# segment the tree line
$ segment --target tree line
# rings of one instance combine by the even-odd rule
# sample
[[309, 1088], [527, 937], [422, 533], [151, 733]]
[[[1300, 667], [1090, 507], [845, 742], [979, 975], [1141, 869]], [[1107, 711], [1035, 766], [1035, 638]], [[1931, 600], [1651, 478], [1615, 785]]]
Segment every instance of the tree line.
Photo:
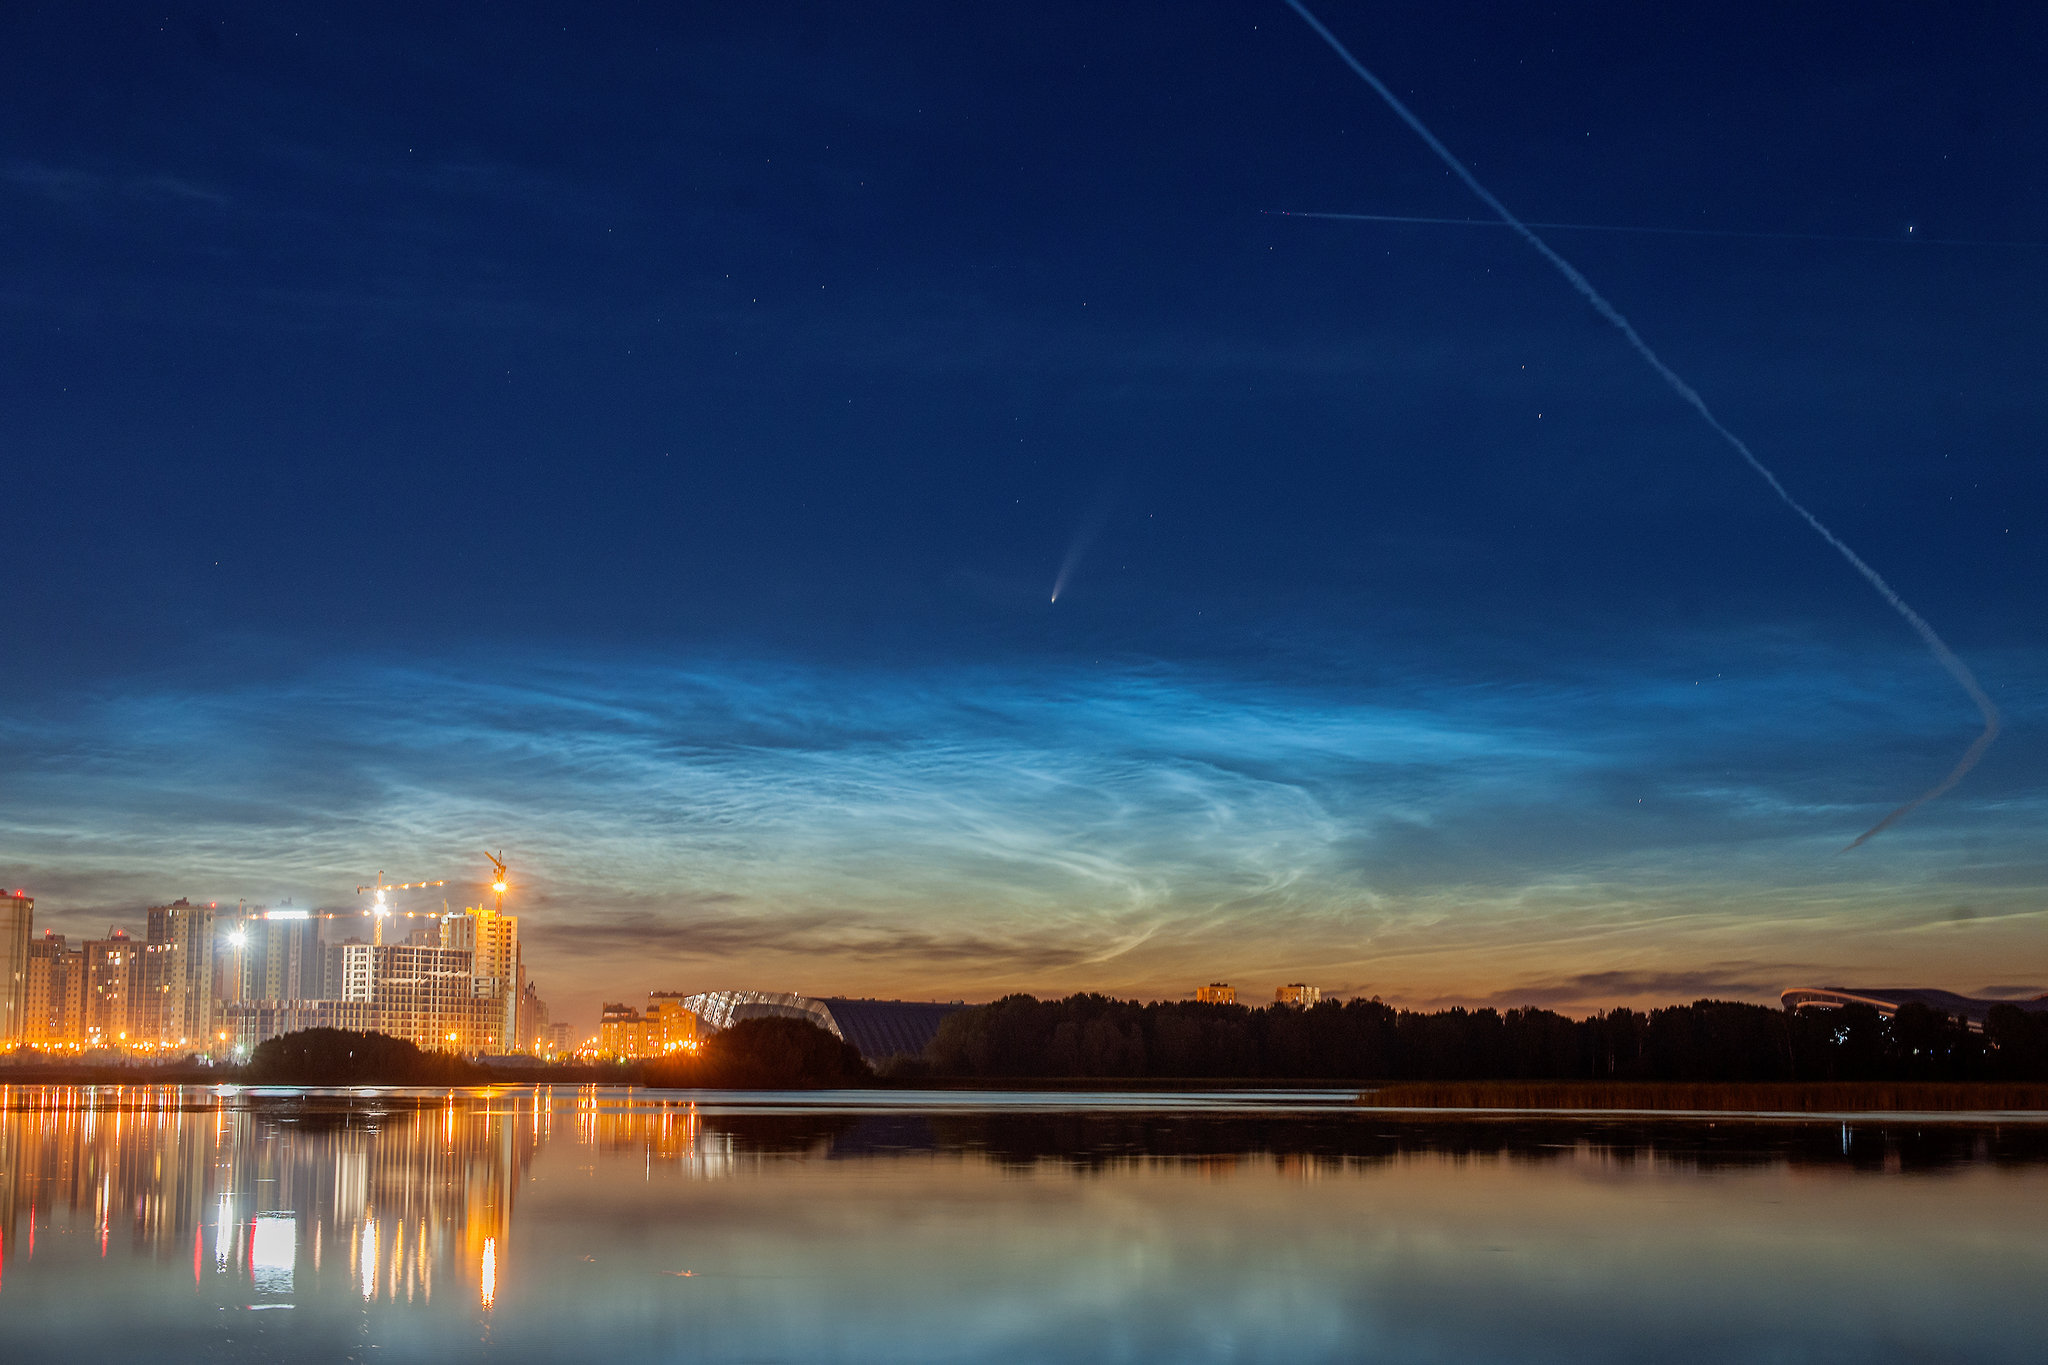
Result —
[[947, 1016], [922, 1058], [900, 1060], [883, 1070], [896, 1077], [1475, 1080], [1825, 1081], [1834, 1080], [2048, 1080], [2048, 1016], [1997, 1005], [1981, 1034], [1941, 1012], [1911, 1003], [1890, 1018], [1865, 1005], [1795, 1014], [1749, 1003], [1705, 1000], [1642, 1012], [1619, 1008], [1578, 1020], [1541, 1008], [1408, 1011], [1373, 1000], [1325, 1001], [1309, 1008], [1128, 1001], [1080, 993], [1059, 1001], [1016, 995]]
[[[808, 1021], [788, 1018], [744, 1020], [711, 1036], [699, 1052], [611, 1068], [583, 1068], [595, 1079], [663, 1087], [765, 1089], [859, 1086], [872, 1082], [874, 1073], [856, 1049]], [[413, 1043], [380, 1033], [318, 1028], [288, 1034], [259, 1044], [248, 1063], [231, 1074], [249, 1083], [297, 1085], [467, 1085], [543, 1079], [538, 1073], [499, 1073], [448, 1053], [419, 1049]]]

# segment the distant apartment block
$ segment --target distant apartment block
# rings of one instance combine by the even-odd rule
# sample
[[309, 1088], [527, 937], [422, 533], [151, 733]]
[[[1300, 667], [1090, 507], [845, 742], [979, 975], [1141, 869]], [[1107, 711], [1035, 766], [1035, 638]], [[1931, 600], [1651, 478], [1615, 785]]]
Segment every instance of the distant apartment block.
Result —
[[241, 1001], [301, 1001], [327, 998], [318, 923], [305, 910], [271, 909], [237, 921], [226, 936], [222, 999]]
[[695, 1049], [698, 1044], [699, 1017], [670, 993], [654, 993], [645, 1013], [623, 1003], [606, 1003], [601, 1014], [598, 1045], [601, 1055], [617, 1058], [649, 1058]]
[[216, 912], [212, 906], [195, 906], [183, 898], [168, 905], [150, 907], [147, 913], [147, 938], [142, 957], [142, 980], [132, 982], [131, 998], [140, 1006], [140, 1013], [130, 1021], [130, 1034], [159, 1047], [205, 1049], [213, 1042]]
[[87, 940], [82, 946], [84, 980], [80, 1043], [88, 1050], [127, 1047], [132, 1023], [139, 1024], [140, 1011], [131, 1010], [134, 983], [142, 974], [140, 969], [141, 945], [125, 932], [115, 927], [104, 940]]
[[1210, 983], [1196, 988], [1196, 1000], [1201, 1003], [1220, 1004], [1237, 1004], [1236, 989], [1228, 983]]
[[1305, 1008], [1320, 1003], [1322, 996], [1321, 988], [1299, 983], [1280, 986], [1276, 992], [1276, 1003]]
[[83, 949], [67, 948], [65, 937], [46, 930], [42, 938], [32, 938], [29, 943], [26, 985], [26, 1016], [19, 1042], [40, 1050], [73, 1050], [81, 1043], [85, 976]]
[[517, 1050], [524, 1053], [538, 1054], [546, 1052], [550, 1027], [549, 1007], [538, 993], [537, 986], [529, 981], [524, 985], [520, 994], [518, 1018]]
[[27, 997], [30, 936], [34, 901], [21, 890], [10, 895], [0, 894], [0, 1043], [16, 1044], [23, 1040], [27, 1020], [28, 1006]]

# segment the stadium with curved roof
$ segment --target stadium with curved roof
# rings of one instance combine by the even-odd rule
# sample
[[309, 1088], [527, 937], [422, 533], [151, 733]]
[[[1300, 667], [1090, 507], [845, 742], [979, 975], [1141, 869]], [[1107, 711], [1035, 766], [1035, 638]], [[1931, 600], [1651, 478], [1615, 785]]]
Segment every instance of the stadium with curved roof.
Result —
[[711, 1031], [721, 1030], [749, 1018], [790, 1017], [806, 1019], [854, 1046], [871, 1065], [891, 1057], [921, 1054], [947, 1015], [966, 1007], [960, 1002], [946, 1003], [803, 996], [792, 993], [734, 990], [699, 993], [682, 998], [682, 1004], [696, 1015], [702, 1028]]

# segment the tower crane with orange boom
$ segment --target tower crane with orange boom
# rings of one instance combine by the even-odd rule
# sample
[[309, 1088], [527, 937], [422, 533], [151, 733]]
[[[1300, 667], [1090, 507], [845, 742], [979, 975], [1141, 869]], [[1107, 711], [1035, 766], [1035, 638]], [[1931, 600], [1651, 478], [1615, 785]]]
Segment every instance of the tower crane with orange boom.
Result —
[[497, 856], [486, 851], [485, 855], [495, 867], [495, 874], [492, 887], [496, 897], [496, 912], [502, 914], [503, 899], [507, 888], [507, 864], [502, 860], [502, 849]]

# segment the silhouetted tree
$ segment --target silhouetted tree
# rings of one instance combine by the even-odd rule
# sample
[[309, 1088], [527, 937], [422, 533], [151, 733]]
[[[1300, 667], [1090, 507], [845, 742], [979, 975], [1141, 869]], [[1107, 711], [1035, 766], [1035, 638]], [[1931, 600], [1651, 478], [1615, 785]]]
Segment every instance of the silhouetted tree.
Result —
[[2048, 1014], [2026, 1011], [2008, 1003], [1991, 1007], [1983, 1038], [1989, 1049], [1986, 1066], [1999, 1078], [2013, 1080], [2048, 1080]]
[[918, 1068], [923, 1074], [992, 1077], [1096, 1077], [1483, 1080], [1603, 1080], [1761, 1082], [1799, 1080], [2033, 1078], [2048, 1069], [2048, 1018], [2001, 1006], [2001, 1024], [1981, 1038], [1941, 1013], [1910, 1006], [1888, 1020], [1869, 1007], [1799, 1014], [1743, 1002], [1704, 1000], [1642, 1013], [1620, 1008], [1579, 1021], [1541, 1008], [1398, 1011], [1377, 1000], [1326, 1001], [1308, 1009], [1160, 1002], [1145, 1005], [1086, 994], [1050, 1002], [1021, 994], [947, 1016]]
[[872, 1082], [874, 1073], [856, 1048], [807, 1020], [790, 1017], [767, 1017], [743, 1020], [710, 1036], [697, 1056], [666, 1058], [646, 1064], [641, 1075], [651, 1086], [687, 1088], [780, 1089], [829, 1088], [864, 1085]]
[[479, 1069], [453, 1054], [423, 1051], [410, 1042], [380, 1033], [317, 1028], [287, 1034], [258, 1045], [242, 1074], [250, 1083], [334, 1086], [377, 1085], [466, 1085], [488, 1079]]

